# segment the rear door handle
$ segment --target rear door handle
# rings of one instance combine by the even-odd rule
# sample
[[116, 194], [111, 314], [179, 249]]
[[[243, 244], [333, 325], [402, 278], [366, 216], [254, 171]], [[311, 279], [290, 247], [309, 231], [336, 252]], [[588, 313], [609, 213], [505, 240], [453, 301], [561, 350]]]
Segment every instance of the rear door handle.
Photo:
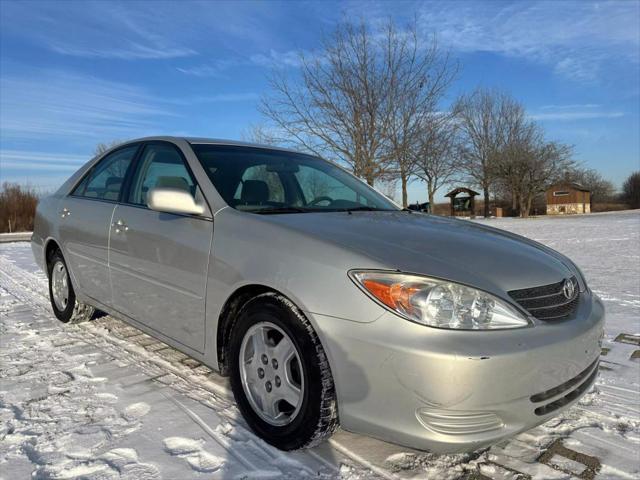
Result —
[[112, 227], [115, 229], [115, 233], [120, 234], [118, 233], [124, 232], [128, 232], [129, 228], [124, 222], [122, 219], [118, 219], [115, 223], [112, 223]]
[[68, 208], [64, 207], [60, 213], [61, 217], [64, 218], [70, 215], [71, 213], [71, 212]]

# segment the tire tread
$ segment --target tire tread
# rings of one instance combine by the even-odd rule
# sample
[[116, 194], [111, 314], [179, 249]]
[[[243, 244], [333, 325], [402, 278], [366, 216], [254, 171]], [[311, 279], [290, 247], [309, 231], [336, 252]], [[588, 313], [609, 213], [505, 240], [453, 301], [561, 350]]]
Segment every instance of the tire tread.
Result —
[[305, 449], [315, 447], [333, 435], [339, 426], [339, 420], [335, 387], [328, 359], [318, 336], [310, 322], [299, 308], [285, 296], [276, 292], [266, 292], [254, 297], [243, 306], [238, 313], [238, 318], [250, 303], [263, 301], [269, 299], [281, 304], [286, 309], [292, 312], [306, 331], [315, 347], [315, 354], [321, 374], [320, 416], [313, 432], [297, 449]]
[[49, 280], [49, 290], [51, 296], [51, 271], [53, 266], [57, 260], [62, 261], [66, 267], [70, 291], [70, 299], [73, 298], [74, 306], [67, 320], [63, 319], [65, 312], [60, 312], [57, 308], [52, 298], [50, 298], [52, 307], [56, 316], [61, 322], [69, 324], [76, 324], [88, 321], [93, 317], [96, 308], [78, 301], [70, 278], [67, 264], [60, 250], [56, 250], [52, 255], [47, 267]]

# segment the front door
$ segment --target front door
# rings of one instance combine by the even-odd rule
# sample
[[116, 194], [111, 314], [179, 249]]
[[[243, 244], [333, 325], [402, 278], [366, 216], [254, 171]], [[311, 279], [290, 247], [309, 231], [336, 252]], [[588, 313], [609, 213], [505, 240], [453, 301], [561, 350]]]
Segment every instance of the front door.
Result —
[[150, 143], [144, 149], [138, 163], [127, 198], [115, 209], [111, 231], [110, 256], [110, 273], [115, 308], [128, 316], [154, 330], [200, 352], [204, 351], [205, 306], [208, 265], [213, 233], [212, 218], [156, 212], [146, 207], [146, 195], [150, 188], [158, 186], [184, 189], [197, 196], [199, 192], [197, 185], [177, 147], [167, 143]]
[[111, 292], [108, 268], [108, 248], [111, 218], [118, 200], [124, 179], [138, 148], [137, 144], [116, 150], [99, 161], [74, 189], [71, 194], [59, 202], [59, 212], [60, 218], [59, 236], [67, 264], [81, 291], [88, 296], [110, 306], [111, 300]]

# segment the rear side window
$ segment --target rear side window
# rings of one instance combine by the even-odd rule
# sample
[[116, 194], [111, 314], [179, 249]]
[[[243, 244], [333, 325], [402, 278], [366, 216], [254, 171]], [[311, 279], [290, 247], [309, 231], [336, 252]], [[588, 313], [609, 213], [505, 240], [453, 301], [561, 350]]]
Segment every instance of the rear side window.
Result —
[[132, 146], [123, 148], [108, 155], [98, 163], [79, 185], [73, 190], [72, 195], [103, 200], [118, 201], [126, 173], [133, 159], [138, 148], [137, 144]]
[[132, 185], [129, 196], [128, 203], [139, 205], [147, 205], [147, 194], [152, 188], [159, 187], [181, 189], [187, 191], [195, 197], [195, 182], [188, 170], [181, 155], [175, 147], [167, 144], [152, 144], [146, 146], [140, 160]]

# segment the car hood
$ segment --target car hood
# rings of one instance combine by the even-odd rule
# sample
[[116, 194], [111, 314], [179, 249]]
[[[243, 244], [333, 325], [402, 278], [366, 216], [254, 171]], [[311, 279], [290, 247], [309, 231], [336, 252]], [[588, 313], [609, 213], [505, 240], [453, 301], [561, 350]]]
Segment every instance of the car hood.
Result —
[[574, 275], [580, 276], [571, 262], [560, 254], [540, 244], [514, 234], [468, 221], [398, 211], [394, 212], [332, 212], [265, 216], [268, 221], [367, 256], [375, 261], [370, 265], [349, 265], [348, 268], [385, 268], [431, 276], [475, 286], [503, 297], [511, 290], [551, 284]]

